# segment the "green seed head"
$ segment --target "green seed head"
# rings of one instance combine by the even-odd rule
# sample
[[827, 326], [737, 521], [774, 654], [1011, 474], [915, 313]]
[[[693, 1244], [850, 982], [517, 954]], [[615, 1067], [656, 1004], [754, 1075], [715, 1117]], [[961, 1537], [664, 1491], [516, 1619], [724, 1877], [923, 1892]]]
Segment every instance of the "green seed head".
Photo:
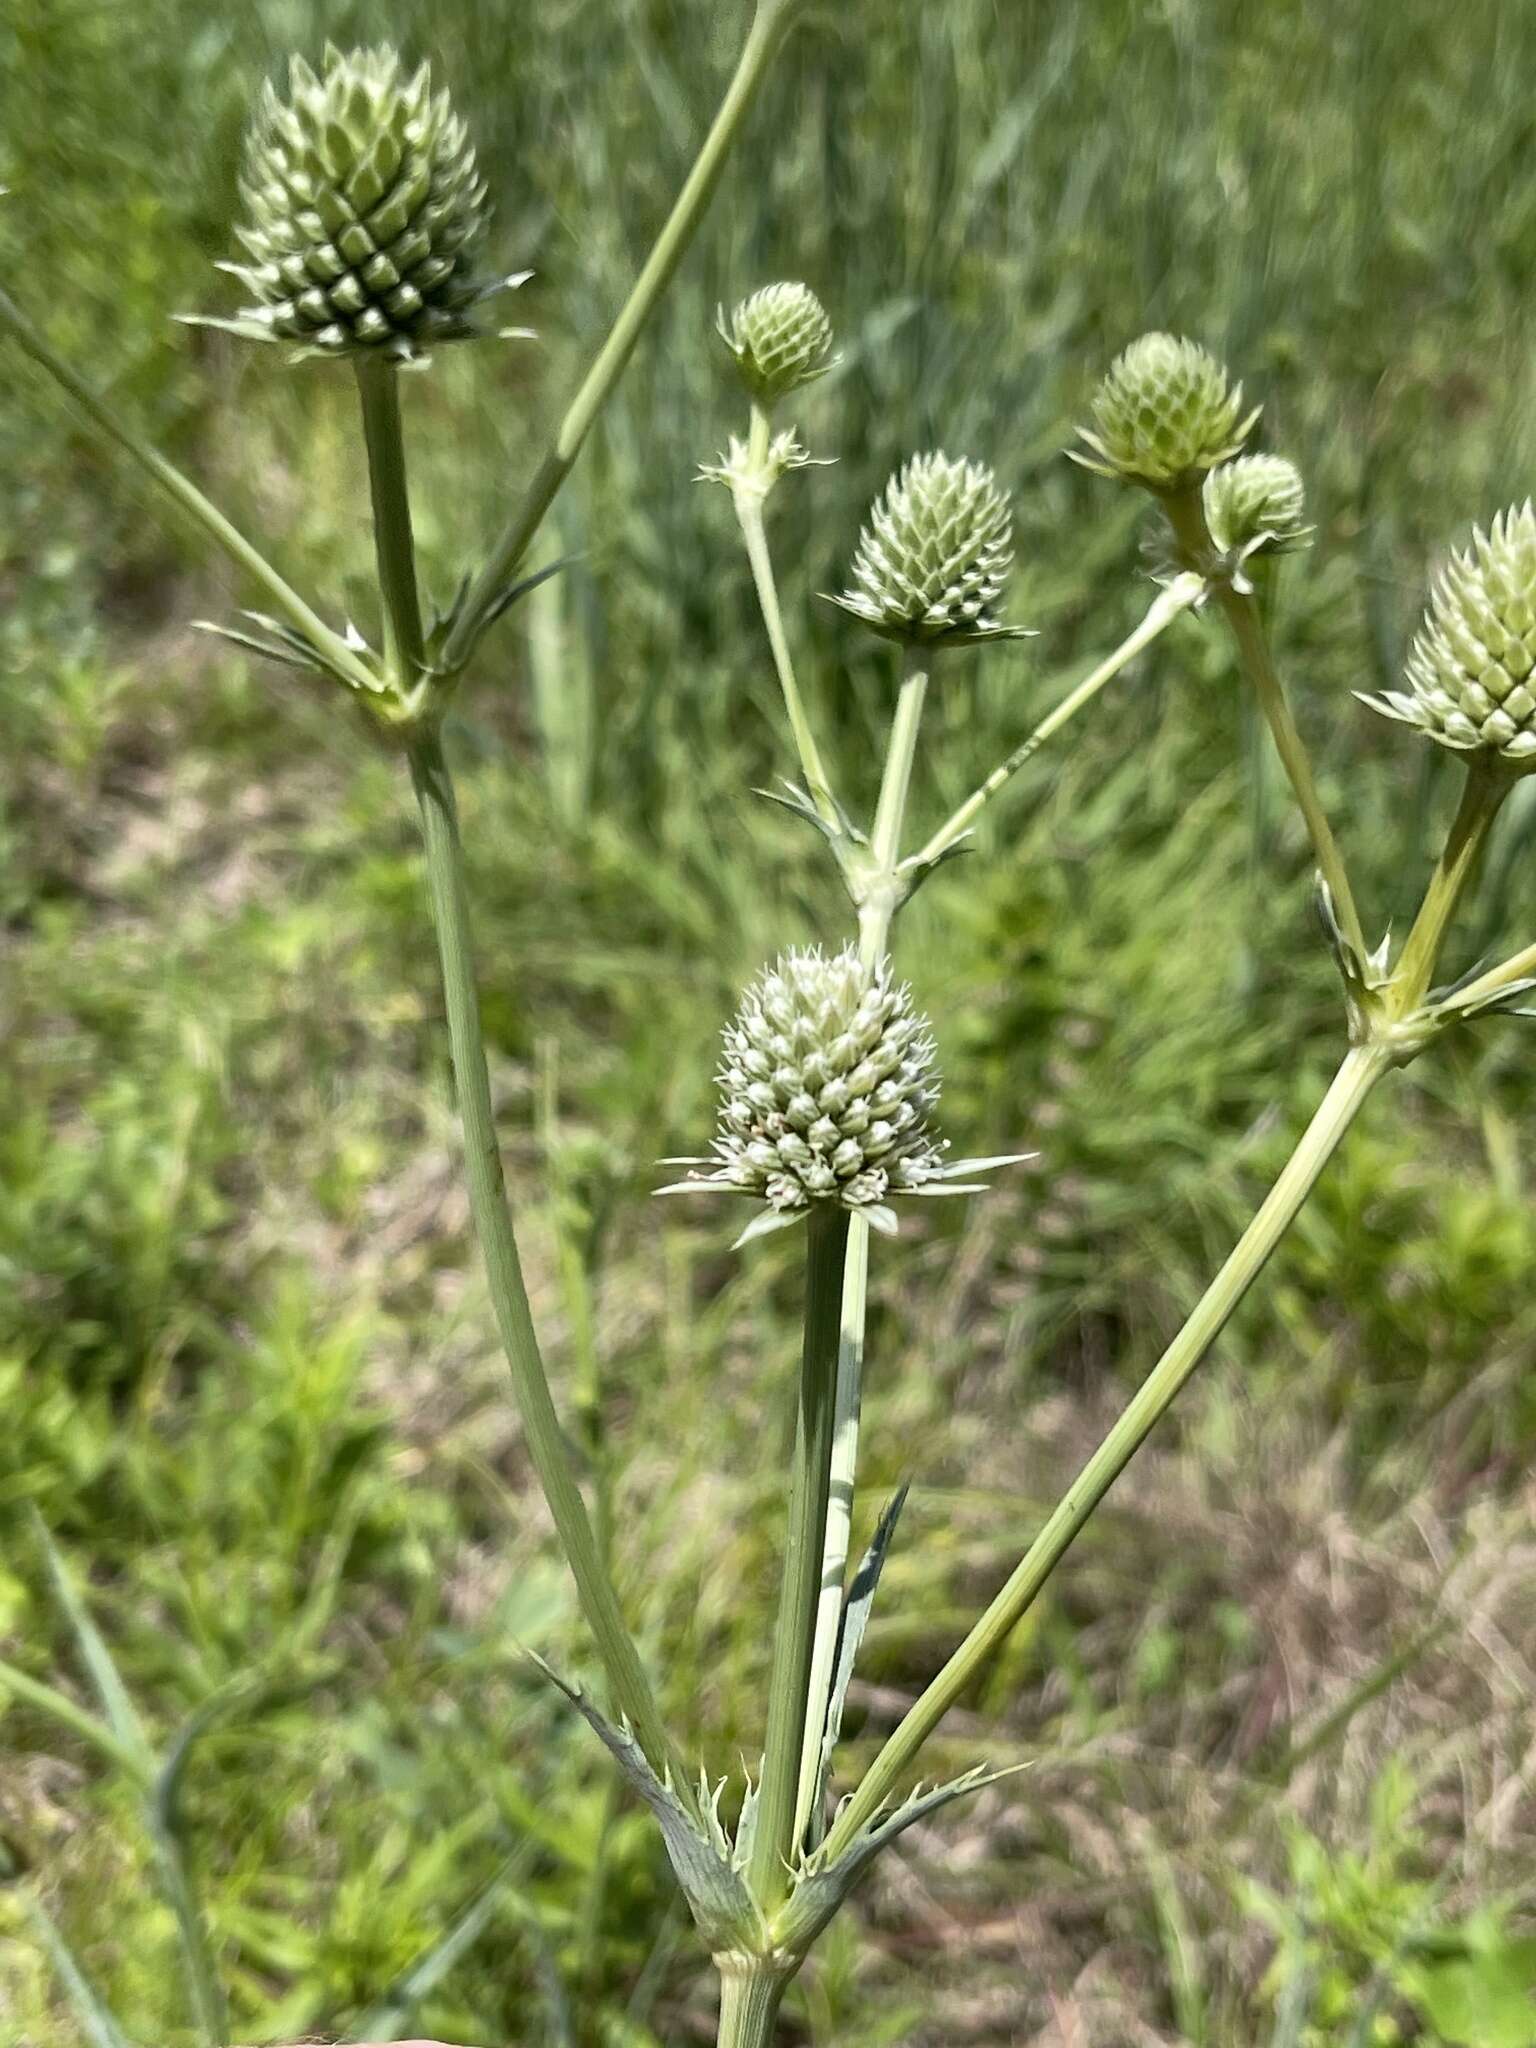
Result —
[[1205, 519], [1214, 545], [1224, 555], [1246, 557], [1257, 552], [1282, 552], [1306, 545], [1311, 530], [1304, 525], [1305, 495], [1301, 474], [1290, 460], [1272, 455], [1249, 455], [1221, 464], [1207, 475], [1202, 492]]
[[1258, 417], [1259, 407], [1243, 415], [1241, 386], [1232, 386], [1225, 368], [1203, 348], [1188, 340], [1155, 331], [1133, 342], [1114, 362], [1092, 398], [1093, 427], [1078, 430], [1090, 453], [1074, 452], [1074, 459], [1098, 473], [1166, 492], [1186, 486], [1238, 453]]
[[242, 192], [248, 218], [238, 232], [250, 261], [227, 266], [256, 301], [230, 320], [209, 322], [250, 338], [297, 344], [301, 353], [337, 356], [371, 351], [400, 362], [418, 358], [433, 344], [475, 336], [474, 309], [490, 294], [521, 279], [483, 279], [475, 259], [487, 217], [485, 188], [467, 132], [444, 93], [433, 94], [427, 65], [407, 77], [394, 50], [384, 47], [343, 52], [328, 45], [318, 75], [301, 57], [292, 58], [286, 99], [268, 81], [248, 135]]
[[1376, 710], [1418, 728], [1439, 744], [1525, 772], [1536, 768], [1536, 511], [1529, 500], [1496, 516], [1488, 533], [1474, 527], [1470, 548], [1454, 554], [1435, 586], [1405, 667], [1408, 690], [1363, 698]]
[[824, 374], [831, 366], [832, 324], [817, 297], [803, 283], [783, 282], [762, 288], [737, 305], [728, 322], [721, 308], [717, 325], [751, 397], [766, 407]]
[[1008, 503], [989, 468], [937, 452], [915, 456], [891, 479], [861, 533], [851, 570], [851, 588], [832, 601], [885, 637], [911, 644], [962, 644], [1019, 635], [992, 615], [1013, 559], [1012, 521]]

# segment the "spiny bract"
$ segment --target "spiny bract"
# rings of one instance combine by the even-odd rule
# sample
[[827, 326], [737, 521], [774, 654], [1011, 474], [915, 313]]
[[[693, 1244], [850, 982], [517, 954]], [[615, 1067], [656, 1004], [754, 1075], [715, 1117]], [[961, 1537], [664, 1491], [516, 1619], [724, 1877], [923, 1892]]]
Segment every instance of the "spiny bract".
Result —
[[1166, 492], [1187, 485], [1238, 453], [1260, 414], [1259, 406], [1243, 416], [1241, 385], [1233, 386], [1223, 365], [1198, 343], [1156, 331], [1137, 339], [1114, 361], [1091, 400], [1093, 427], [1078, 430], [1090, 453], [1074, 451], [1072, 458], [1093, 471]]
[[1212, 470], [1204, 482], [1202, 497], [1206, 523], [1214, 545], [1224, 555], [1245, 558], [1256, 552], [1282, 552], [1305, 546], [1312, 530], [1304, 525], [1305, 495], [1301, 474], [1290, 460], [1276, 455], [1258, 454], [1239, 457]]
[[471, 316], [479, 302], [522, 277], [484, 280], [475, 269], [475, 253], [487, 219], [486, 191], [466, 129], [443, 92], [433, 95], [428, 65], [407, 78], [396, 52], [387, 47], [344, 52], [327, 45], [319, 75], [299, 56], [291, 60], [287, 101], [267, 82], [248, 136], [241, 190], [249, 218], [237, 231], [251, 261], [221, 266], [240, 279], [257, 303], [230, 319], [205, 321], [249, 338], [299, 344], [302, 354], [377, 353], [400, 362], [414, 360], [435, 343], [472, 337], [480, 331]]
[[718, 1128], [710, 1158], [672, 1162], [705, 1168], [662, 1192], [689, 1192], [714, 1187], [759, 1198], [768, 1210], [743, 1236], [797, 1222], [816, 1202], [833, 1202], [865, 1215], [876, 1228], [895, 1229], [895, 1217], [885, 1205], [888, 1196], [973, 1192], [954, 1184], [955, 1177], [1002, 1161], [944, 1162], [945, 1147], [929, 1125], [939, 1092], [932, 1037], [906, 986], [893, 985], [887, 964], [871, 972], [851, 945], [828, 957], [819, 949], [787, 951], [750, 986], [723, 1037]]
[[1414, 726], [1445, 747], [1502, 762], [1522, 773], [1536, 766], [1536, 513], [1530, 500], [1495, 517], [1488, 533], [1474, 527], [1470, 548], [1454, 553], [1435, 586], [1405, 667], [1409, 690], [1362, 697], [1374, 710]]
[[830, 600], [886, 637], [913, 644], [962, 644], [1021, 635], [992, 616], [1013, 559], [1011, 512], [989, 467], [935, 452], [913, 456], [888, 484], [861, 533], [851, 569], [852, 588]]
[[801, 282], [781, 282], [761, 288], [736, 306], [728, 322], [722, 307], [717, 318], [719, 332], [731, 352], [750, 395], [767, 407], [796, 389], [825, 374], [833, 366], [830, 354], [832, 335], [831, 321], [816, 296]]

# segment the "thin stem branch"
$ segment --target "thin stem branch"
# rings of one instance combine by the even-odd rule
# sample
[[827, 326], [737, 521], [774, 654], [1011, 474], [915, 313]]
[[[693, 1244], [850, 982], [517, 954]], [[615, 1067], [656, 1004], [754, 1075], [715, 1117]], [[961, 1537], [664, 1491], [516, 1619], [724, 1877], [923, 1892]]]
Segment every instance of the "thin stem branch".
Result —
[[424, 662], [423, 631], [399, 401], [397, 368], [391, 363], [361, 356], [356, 365], [373, 505], [378, 576], [383, 601], [386, 656], [393, 679], [404, 690], [417, 682]]
[[[804, 706], [787, 641], [765, 529], [763, 492], [746, 483], [732, 488], [733, 503], [747, 553], [801, 769], [809, 793], [819, 814], [828, 825], [837, 827], [838, 814], [827, 769]], [[752, 446], [760, 461], [766, 458], [766, 445], [759, 450], [759, 440], [766, 442], [769, 418], [756, 403], [752, 411]]]
[[1418, 1007], [1433, 981], [1440, 953], [1453, 914], [1477, 870], [1492, 826], [1512, 786], [1511, 777], [1472, 758], [1469, 762], [1459, 804], [1444, 847], [1393, 974], [1394, 991], [1403, 1011]]
[[750, 1870], [753, 1893], [766, 1913], [774, 1910], [787, 1894], [791, 1861], [795, 1850], [794, 1820], [826, 1527], [833, 1442], [842, 1284], [849, 1217], [840, 1204], [813, 1203], [807, 1225], [807, 1268], [803, 1354], [798, 1395], [787, 1536], [770, 1686], [764, 1759]]
[[1496, 994], [1501, 990], [1536, 973], [1536, 942], [1521, 949], [1498, 965], [1477, 976], [1458, 992], [1458, 1005], [1470, 1006]]
[[379, 683], [369, 667], [287, 582], [246, 536], [174, 465], [126, 427], [99, 396], [55, 351], [5, 291], [0, 290], [0, 326], [36, 364], [52, 378], [105, 439], [126, 452], [266, 595], [335, 670], [358, 689], [375, 695]]
[[890, 927], [901, 900], [900, 839], [928, 679], [917, 649], [904, 649], [900, 692], [890, 736], [870, 844], [873, 872], [859, 910], [860, 954], [866, 969], [874, 969], [886, 950]]
[[589, 430], [625, 367], [645, 325], [694, 236], [731, 149], [781, 43], [794, 11], [784, 0], [759, 0], [735, 73], [696, 160], [622, 310], [565, 413], [552, 444], [539, 463], [519, 503], [474, 582], [459, 619], [443, 650], [444, 667], [454, 671], [468, 659], [493, 604], [524, 556], [578, 456]]
[[992, 774], [982, 783], [908, 862], [913, 869], [928, 866], [963, 837], [984, 807], [1028, 761], [1138, 655], [1153, 643], [1172, 621], [1201, 600], [1209, 589], [1204, 579], [1192, 572], [1183, 572], [1155, 598], [1139, 625], [1108, 657], [1079, 682]]
[[607, 1679], [614, 1707], [628, 1718], [641, 1748], [658, 1774], [670, 1773], [678, 1796], [691, 1807], [695, 1804], [691, 1781], [676, 1760], [649, 1682], [602, 1559], [555, 1410], [529, 1307], [504, 1179], [485, 1060], [463, 860], [453, 789], [437, 729], [429, 725], [411, 738], [409, 758], [425, 843], [427, 878], [438, 941], [451, 1053], [463, 1130], [471, 1209], [486, 1268], [492, 1306], [509, 1364], [527, 1443]]
[[[828, 1508], [795, 1810], [795, 1842], [803, 1841], [822, 1779], [822, 1754], [841, 1623], [856, 1482], [868, 1290], [870, 1228], [864, 1217], [854, 1216], [850, 1223], [843, 1277]], [[900, 903], [900, 841], [928, 678], [910, 650], [904, 659], [900, 693], [888, 744], [871, 843], [876, 872], [874, 886], [860, 911], [860, 952], [865, 967], [872, 970], [887, 950], [891, 925]]]
[[1023, 1617], [1104, 1496], [1212, 1346], [1299, 1211], [1326, 1164], [1393, 1058], [1383, 1047], [1354, 1047], [1346, 1056], [1310, 1124], [1254, 1218], [1196, 1308], [1046, 1522], [1021, 1563], [953, 1655], [895, 1729], [828, 1834], [827, 1855], [841, 1854], [890, 1798], [925, 1741]]
[[[1216, 584], [1216, 599], [1232, 632], [1242, 668], [1257, 699], [1306, 824], [1317, 863], [1332, 896], [1340, 927], [1362, 961], [1369, 951], [1344, 860], [1323, 805], [1309, 757], [1271, 654], [1255, 597], [1224, 578]], [[1198, 489], [1163, 498], [1163, 504], [1176, 538], [1193, 561], [1205, 560], [1214, 552]]]

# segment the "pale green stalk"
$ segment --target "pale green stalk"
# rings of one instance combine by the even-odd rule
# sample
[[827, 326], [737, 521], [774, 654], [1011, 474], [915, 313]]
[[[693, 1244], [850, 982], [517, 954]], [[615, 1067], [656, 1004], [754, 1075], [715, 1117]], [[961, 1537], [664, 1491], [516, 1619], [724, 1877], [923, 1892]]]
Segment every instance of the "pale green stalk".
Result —
[[[1016, 1570], [956, 1651], [894, 1730], [830, 1831], [825, 1846], [829, 1858], [841, 1852], [888, 1801], [925, 1741], [1023, 1617], [1111, 1486], [1209, 1351], [1275, 1249], [1380, 1078], [1404, 1058], [1388, 1030], [1381, 1039], [1351, 1048], [1283, 1171], [1192, 1314], [1052, 1513]], [[1472, 766], [1460, 808], [1405, 947], [1396, 981], [1396, 1014], [1415, 1006], [1432, 979], [1451, 916], [1475, 873], [1477, 857], [1510, 782]]]
[[1515, 983], [1536, 974], [1536, 942], [1517, 952], [1498, 965], [1475, 977], [1457, 992], [1457, 1007], [1467, 1007], [1483, 1001]]
[[452, 672], [467, 662], [491, 608], [522, 559], [577, 458], [588, 432], [626, 365], [644, 327], [693, 238], [732, 147], [796, 11], [800, 0], [759, 0], [738, 64], [697, 158], [625, 304], [560, 423], [553, 445], [546, 451], [513, 514], [472, 585], [465, 604], [443, 650], [444, 666]]
[[[680, 1797], [694, 1805], [690, 1780], [678, 1766], [650, 1685], [599, 1550], [552, 1399], [529, 1307], [502, 1168], [483, 1042], [464, 868], [453, 789], [436, 720], [413, 727], [407, 750], [421, 818], [429, 893], [439, 952], [452, 1062], [464, 1139], [471, 1209], [485, 1264], [491, 1302], [509, 1365], [531, 1460], [540, 1481], [609, 1685], [614, 1707], [627, 1718], [646, 1757], [659, 1774], [671, 1774]], [[358, 369], [373, 498], [381, 592], [393, 664], [401, 681], [420, 675], [425, 664], [395, 371], [364, 364]]]
[[[1312, 766], [1270, 651], [1255, 596], [1222, 577], [1215, 585], [1217, 601], [1233, 634], [1241, 666], [1256, 697], [1306, 823], [1318, 867], [1330, 891], [1340, 927], [1362, 962], [1369, 952], [1342, 854], [1321, 800]], [[1214, 553], [1199, 490], [1195, 488], [1164, 497], [1162, 501], [1173, 532], [1191, 560], [1204, 561]]]
[[766, 1739], [749, 1874], [753, 1894], [765, 1912], [775, 1911], [787, 1895], [795, 1843], [794, 1827], [830, 1491], [843, 1277], [850, 1214], [835, 1202], [812, 1203], [808, 1220], [803, 1348], [790, 1485], [789, 1519], [769, 1693]]
[[1512, 785], [1510, 776], [1471, 757], [1458, 808], [1445, 847], [1433, 873], [1422, 904], [1391, 978], [1399, 1011], [1411, 1010], [1421, 1003], [1432, 982], [1444, 937], [1457, 905], [1477, 869], [1492, 826]]
[[1155, 641], [1168, 625], [1207, 594], [1208, 584], [1194, 572], [1184, 572], [1159, 593], [1134, 631], [1066, 696], [988, 778], [968, 798], [905, 865], [916, 870], [929, 866], [965, 835], [984, 807], [1035, 753], [1098, 695], [1133, 659]]
[[774, 1967], [764, 1959], [753, 1956], [716, 1957], [722, 1985], [716, 2048], [768, 2048], [773, 2038], [778, 2012], [793, 1972]]
[[800, 693], [787, 640], [764, 525], [765, 488], [754, 479], [766, 475], [771, 433], [769, 414], [760, 404], [753, 402], [749, 438], [749, 454], [754, 475], [737, 480], [732, 485], [733, 504], [744, 541], [798, 757], [808, 792], [824, 822], [836, 829], [838, 816], [827, 771]]
[[261, 553], [178, 468], [130, 431], [81, 377], [62, 360], [4, 290], [0, 288], [0, 327], [9, 332], [21, 349], [57, 382], [102, 436], [123, 450], [197, 523], [242, 571], [258, 584], [289, 621], [349, 683], [370, 695], [377, 693], [378, 680], [356, 652], [322, 620]]
[[[796, 1802], [794, 1840], [799, 1844], [809, 1823], [821, 1774], [823, 1745], [841, 1621], [855, 1495], [868, 1289], [870, 1228], [863, 1216], [854, 1216], [849, 1229], [842, 1291], [829, 1500]], [[870, 970], [886, 955], [890, 927], [901, 900], [898, 876], [901, 834], [928, 678], [910, 650], [904, 657], [900, 693], [890, 735], [871, 839], [873, 876], [859, 915], [861, 959]]]
[[1384, 1047], [1351, 1048], [1290, 1160], [1196, 1309], [1054, 1510], [1016, 1570], [953, 1655], [892, 1733], [829, 1832], [825, 1852], [832, 1857], [845, 1850], [895, 1793], [924, 1742], [1012, 1632], [1100, 1502], [1216, 1340], [1308, 1196], [1316, 1180], [1393, 1057]]

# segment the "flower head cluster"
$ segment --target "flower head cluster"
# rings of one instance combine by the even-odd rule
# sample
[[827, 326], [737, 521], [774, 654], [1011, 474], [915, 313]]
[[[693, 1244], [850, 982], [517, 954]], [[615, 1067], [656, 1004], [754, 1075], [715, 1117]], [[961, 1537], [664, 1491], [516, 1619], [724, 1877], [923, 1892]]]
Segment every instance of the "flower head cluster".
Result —
[[946, 1145], [934, 1135], [931, 1119], [939, 1091], [928, 1022], [915, 1011], [909, 988], [893, 984], [885, 966], [871, 973], [852, 946], [830, 956], [818, 949], [786, 952], [750, 986], [723, 1038], [718, 1129], [710, 1158], [675, 1162], [704, 1169], [663, 1192], [685, 1192], [714, 1187], [755, 1197], [767, 1207], [743, 1237], [797, 1222], [818, 1202], [835, 1203], [863, 1215], [878, 1229], [895, 1229], [889, 1197], [965, 1192], [955, 1177], [1002, 1161], [945, 1162]]
[[1259, 416], [1260, 407], [1243, 414], [1241, 385], [1232, 385], [1225, 367], [1198, 343], [1155, 331], [1130, 344], [1112, 364], [1091, 400], [1092, 425], [1078, 430], [1089, 452], [1074, 451], [1074, 459], [1095, 472], [1167, 492], [1195, 482], [1238, 453]]
[[801, 282], [782, 282], [763, 287], [738, 304], [727, 322], [723, 307], [718, 313], [718, 329], [752, 398], [768, 408], [792, 391], [824, 375], [833, 366], [831, 321], [814, 293]]
[[1008, 502], [989, 467], [935, 452], [912, 457], [888, 484], [861, 533], [851, 569], [851, 588], [832, 601], [885, 637], [912, 644], [965, 644], [1020, 635], [993, 615], [1013, 559], [1012, 520]]
[[1241, 456], [1210, 471], [1202, 488], [1203, 513], [1214, 545], [1225, 556], [1245, 559], [1257, 552], [1287, 552], [1307, 545], [1312, 529], [1305, 525], [1305, 493], [1302, 477], [1295, 464], [1280, 455], [1258, 454]]
[[390, 47], [344, 52], [328, 45], [318, 74], [299, 56], [291, 63], [287, 98], [268, 82], [249, 133], [242, 189], [248, 220], [238, 231], [250, 261], [225, 265], [256, 301], [231, 319], [206, 321], [248, 338], [297, 344], [301, 353], [335, 356], [371, 352], [410, 362], [436, 343], [472, 337], [480, 331], [472, 316], [481, 301], [523, 277], [486, 280], [477, 272], [476, 253], [487, 218], [486, 191], [466, 129], [444, 93], [434, 94], [427, 65], [408, 76]]
[[1407, 690], [1362, 699], [1385, 715], [1414, 726], [1445, 747], [1501, 763], [1522, 773], [1536, 767], [1536, 511], [1529, 500], [1496, 516], [1488, 532], [1474, 528], [1470, 547], [1454, 553], [1434, 588], [1406, 665]]

